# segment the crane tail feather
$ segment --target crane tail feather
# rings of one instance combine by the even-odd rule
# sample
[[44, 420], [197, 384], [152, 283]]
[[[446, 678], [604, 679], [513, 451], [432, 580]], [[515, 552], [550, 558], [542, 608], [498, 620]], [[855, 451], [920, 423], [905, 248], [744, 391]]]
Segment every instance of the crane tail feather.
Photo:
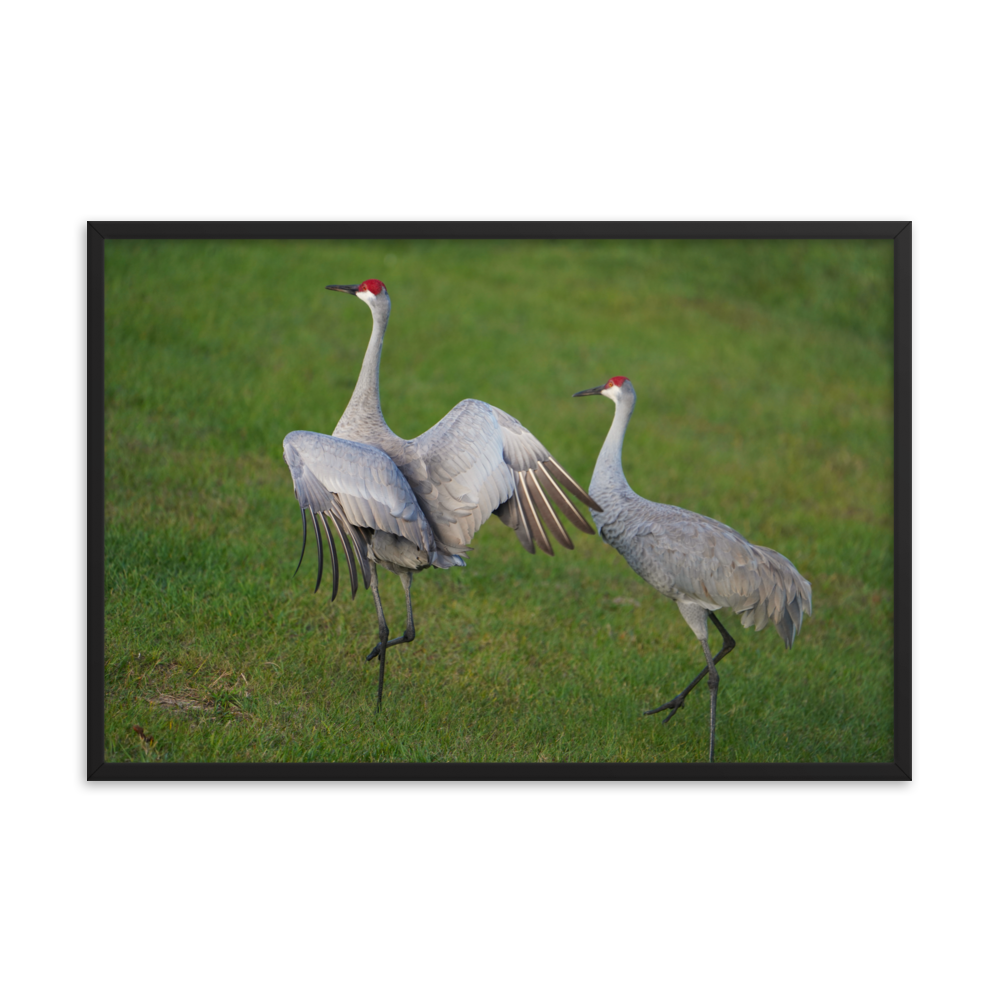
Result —
[[802, 617], [802, 610], [800, 600], [797, 592], [787, 604], [786, 613], [790, 616], [791, 620], [796, 627], [796, 630], [801, 627]]
[[786, 648], [790, 649], [794, 641], [796, 630], [794, 620], [788, 609], [785, 609], [780, 619], [775, 622], [775, 626], [783, 640]]
[[763, 600], [759, 600], [755, 607], [753, 622], [755, 627], [755, 631], [760, 631], [765, 628], [768, 623], [766, 608], [766, 602]]

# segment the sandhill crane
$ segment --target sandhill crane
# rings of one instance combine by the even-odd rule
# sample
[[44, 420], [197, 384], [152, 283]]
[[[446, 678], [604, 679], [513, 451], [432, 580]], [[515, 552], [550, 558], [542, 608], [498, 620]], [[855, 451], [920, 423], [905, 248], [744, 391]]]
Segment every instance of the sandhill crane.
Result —
[[[811, 586], [785, 556], [773, 550], [752, 544], [732, 528], [708, 517], [681, 508], [652, 502], [636, 494], [628, 485], [621, 464], [622, 444], [637, 399], [630, 379], [617, 375], [601, 386], [577, 392], [574, 396], [603, 395], [615, 402], [615, 416], [596, 463], [588, 491], [603, 508], [592, 515], [601, 537], [620, 552], [632, 569], [657, 590], [675, 601], [685, 620], [701, 643], [708, 665], [680, 695], [644, 714], [651, 715], [670, 708], [666, 723], [684, 704], [685, 698], [705, 674], [709, 674], [710, 702], [709, 762], [714, 761], [717, 696], [719, 677], [716, 666], [736, 645], [713, 611], [728, 607], [740, 615], [744, 628], [754, 625], [758, 632], [772, 622], [789, 649], [801, 627], [803, 612], [812, 613]], [[708, 618], [724, 639], [721, 651], [713, 657], [708, 641]]]
[[[331, 555], [334, 599], [338, 588], [338, 559], [327, 521], [332, 525], [346, 554], [353, 599], [358, 587], [352, 544], [356, 551], [366, 589], [370, 583], [378, 619], [379, 641], [366, 660], [379, 656], [377, 711], [381, 705], [387, 648], [415, 639], [410, 589], [413, 573], [432, 567], [444, 569], [465, 564], [463, 557], [476, 531], [493, 512], [513, 531], [529, 554], [538, 547], [551, 556], [553, 550], [541, 522], [566, 549], [574, 545], [545, 495], [545, 491], [574, 526], [587, 533], [595, 533], [564, 492], [563, 488], [593, 509], [600, 509], [529, 431], [510, 415], [484, 402], [467, 398], [416, 439], [404, 440], [392, 432], [381, 415], [379, 387], [380, 352], [392, 304], [383, 282], [372, 278], [359, 285], [328, 285], [327, 289], [355, 295], [370, 307], [374, 325], [355, 390], [332, 435], [297, 430], [285, 436], [283, 449], [302, 514], [303, 537], [300, 567], [307, 537], [306, 510], [311, 514], [318, 552], [317, 592], [323, 573], [323, 549], [316, 517], [320, 516]], [[380, 564], [399, 576], [405, 593], [407, 621], [404, 633], [391, 641], [378, 591], [377, 568]]]

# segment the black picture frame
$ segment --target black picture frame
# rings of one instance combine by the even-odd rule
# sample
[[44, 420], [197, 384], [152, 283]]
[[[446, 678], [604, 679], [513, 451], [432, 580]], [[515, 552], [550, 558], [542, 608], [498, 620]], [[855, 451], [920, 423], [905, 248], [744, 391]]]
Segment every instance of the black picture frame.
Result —
[[[88, 329], [87, 458], [87, 779], [100, 781], [157, 780], [470, 780], [536, 781], [567, 780], [912, 780], [911, 540], [912, 536], [912, 224], [908, 222], [479, 222], [328, 222], [90, 222], [87, 228], [87, 325]], [[104, 241], [108, 239], [263, 239], [286, 239], [888, 239], [894, 243], [894, 595], [894, 760], [890, 763], [350, 763], [156, 763], [153, 767], [104, 761]]]

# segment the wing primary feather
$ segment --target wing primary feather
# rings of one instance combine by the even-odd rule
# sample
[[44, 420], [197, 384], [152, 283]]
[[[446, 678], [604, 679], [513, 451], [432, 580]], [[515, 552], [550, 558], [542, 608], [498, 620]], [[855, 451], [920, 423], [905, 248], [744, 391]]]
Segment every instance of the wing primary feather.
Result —
[[318, 592], [321, 581], [323, 569], [323, 552], [321, 540], [315, 512], [310, 509], [317, 545], [318, 561], [318, 571], [316, 585], [314, 589], [314, 593]]
[[551, 466], [550, 470], [563, 486], [590, 508], [599, 512], [603, 510], [565, 471], [554, 458], [549, 457], [541, 463], [547, 467]]
[[357, 591], [357, 574], [355, 564], [353, 551], [347, 537], [348, 533], [343, 525], [340, 518], [331, 512], [330, 516], [345, 553], [351, 585], [351, 596], [353, 601]]
[[528, 516], [528, 523], [535, 541], [544, 553], [554, 555], [551, 545], [535, 510], [525, 484], [525, 474], [517, 471], [517, 488], [521, 502], [522, 508]]
[[298, 564], [292, 576], [296, 575], [301, 566], [304, 556], [304, 552], [306, 547], [307, 537], [307, 529], [305, 508], [301, 508], [302, 522], [302, 547]]
[[370, 585], [370, 567], [368, 561], [367, 554], [368, 546], [366, 541], [357, 527], [347, 519], [345, 517], [344, 522], [350, 533], [353, 540], [357, 555], [358, 562], [360, 566], [365, 589], [368, 589]]
[[329, 512], [322, 512], [320, 519], [323, 525], [330, 552], [332, 567], [332, 586], [331, 603], [335, 600], [337, 594], [339, 582], [339, 569], [338, 560], [335, 547], [329, 529], [328, 523]]
[[545, 496], [535, 475], [533, 470], [528, 470], [525, 474], [525, 481], [531, 498], [536, 509], [557, 540], [564, 548], [573, 549], [574, 545]]
[[513, 496], [516, 502], [519, 516], [519, 528], [517, 533], [522, 545], [529, 554], [534, 554], [535, 548], [528, 520], [525, 513], [521, 498], [520, 491], [518, 487], [517, 473], [515, 471], [514, 475], [515, 479]]
[[549, 494], [572, 525], [585, 533], [593, 535], [595, 530], [578, 511], [546, 468], [541, 462], [537, 467], [537, 472], [541, 474], [543, 478], [542, 482]]
[[359, 565], [362, 572], [363, 581], [365, 589], [370, 588], [371, 578], [371, 570], [368, 555], [368, 543], [359, 530], [353, 525], [349, 525], [353, 533], [356, 547]]

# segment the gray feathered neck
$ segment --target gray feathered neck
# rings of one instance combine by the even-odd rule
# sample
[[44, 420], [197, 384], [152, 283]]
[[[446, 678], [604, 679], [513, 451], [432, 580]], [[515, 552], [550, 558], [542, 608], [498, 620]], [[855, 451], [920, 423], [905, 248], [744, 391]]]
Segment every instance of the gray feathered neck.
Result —
[[629, 489], [622, 467], [622, 450], [625, 433], [635, 405], [636, 397], [629, 381], [623, 384], [621, 395], [615, 403], [615, 415], [596, 462], [592, 478], [590, 491], [593, 496], [594, 489], [622, 488]]
[[379, 374], [381, 349], [391, 309], [391, 302], [387, 292], [376, 297], [370, 307], [373, 318], [373, 329], [358, 380], [350, 400], [334, 431], [334, 436], [352, 440], [364, 440], [374, 443], [380, 438], [396, 438], [386, 424], [380, 407]]

